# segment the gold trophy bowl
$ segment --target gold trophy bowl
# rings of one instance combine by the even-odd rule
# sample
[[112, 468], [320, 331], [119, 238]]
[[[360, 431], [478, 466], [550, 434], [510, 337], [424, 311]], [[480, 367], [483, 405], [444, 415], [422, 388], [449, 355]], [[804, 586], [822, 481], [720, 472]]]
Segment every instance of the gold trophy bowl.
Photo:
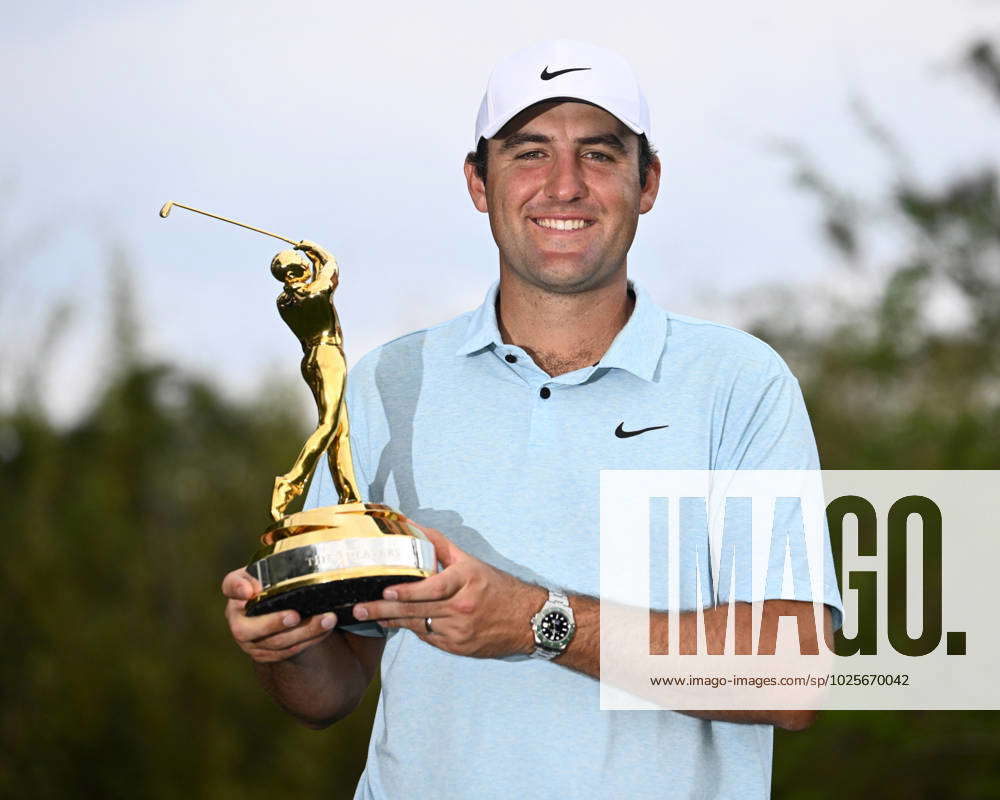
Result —
[[[347, 371], [342, 333], [332, 296], [339, 283], [339, 269], [333, 256], [321, 246], [306, 240], [298, 241], [179, 203], [169, 202], [160, 209], [160, 216], [166, 218], [174, 206], [247, 228], [292, 244], [295, 249], [280, 251], [271, 261], [271, 273], [285, 285], [277, 300], [279, 314], [299, 340], [303, 353], [300, 369], [317, 405], [318, 421], [288, 472], [275, 478], [270, 511], [272, 522], [261, 537], [262, 546], [254, 555], [246, 570], [261, 583], [261, 591], [247, 602], [245, 613], [250, 616], [295, 609], [303, 618], [332, 610], [337, 616], [338, 626], [358, 623], [351, 610], [355, 603], [379, 599], [387, 585], [419, 580], [435, 573], [437, 563], [433, 544], [399, 512], [383, 505], [363, 503], [357, 486], [350, 447], [348, 410], [344, 401]], [[302, 493], [324, 454], [340, 503], [286, 515], [286, 507]]]

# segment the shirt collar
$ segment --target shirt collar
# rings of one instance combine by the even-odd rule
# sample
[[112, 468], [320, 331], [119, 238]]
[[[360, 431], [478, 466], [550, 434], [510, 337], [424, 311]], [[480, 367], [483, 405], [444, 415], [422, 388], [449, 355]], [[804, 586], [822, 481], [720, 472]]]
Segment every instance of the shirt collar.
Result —
[[499, 279], [489, 287], [483, 303], [472, 313], [466, 333], [466, 337], [456, 352], [456, 355], [470, 355], [493, 345], [502, 345], [502, 340], [497, 323], [496, 312], [496, 303], [499, 286]]
[[[646, 381], [652, 381], [662, 353], [668, 329], [666, 314], [654, 304], [653, 300], [639, 284], [629, 279], [629, 289], [635, 294], [636, 300], [634, 308], [626, 324], [617, 335], [597, 366], [601, 368], [618, 368], [626, 370]], [[465, 338], [455, 355], [471, 355], [491, 347], [503, 345], [496, 318], [496, 302], [499, 286], [499, 280], [490, 286], [482, 305], [472, 312]]]
[[655, 304], [643, 287], [629, 279], [629, 288], [635, 293], [636, 301], [631, 316], [598, 364], [599, 368], [620, 368], [630, 372], [641, 379], [652, 382], [662, 355], [668, 331], [667, 314]]

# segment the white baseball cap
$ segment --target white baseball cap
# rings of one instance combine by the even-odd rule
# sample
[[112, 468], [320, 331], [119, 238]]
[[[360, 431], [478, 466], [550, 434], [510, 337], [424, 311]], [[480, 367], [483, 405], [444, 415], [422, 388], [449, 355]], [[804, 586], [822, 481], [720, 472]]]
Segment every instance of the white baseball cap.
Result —
[[540, 43], [522, 50], [502, 60], [491, 74], [477, 115], [474, 146], [478, 145], [480, 137], [491, 138], [510, 120], [521, 111], [538, 102], [562, 98], [586, 101], [605, 109], [638, 135], [650, 134], [649, 108], [631, 66], [623, 57], [612, 51], [582, 42], [559, 39]]

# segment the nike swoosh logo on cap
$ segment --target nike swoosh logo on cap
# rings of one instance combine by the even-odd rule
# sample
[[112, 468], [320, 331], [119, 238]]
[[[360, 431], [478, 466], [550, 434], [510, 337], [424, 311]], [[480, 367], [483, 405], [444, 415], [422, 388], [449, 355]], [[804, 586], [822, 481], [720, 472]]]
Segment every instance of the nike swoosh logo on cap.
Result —
[[575, 71], [582, 71], [589, 70], [592, 68], [586, 67], [574, 68], [570, 68], [554, 71], [556, 72], [549, 72], [547, 65], [543, 70], [540, 75], [541, 80], [545, 81], [550, 80], [563, 74]]
[[669, 425], [654, 426], [632, 431], [625, 431], [623, 427], [624, 423], [622, 421], [617, 427], [614, 432], [616, 437], [621, 438], [627, 438], [639, 435], [646, 432], [669, 427]]

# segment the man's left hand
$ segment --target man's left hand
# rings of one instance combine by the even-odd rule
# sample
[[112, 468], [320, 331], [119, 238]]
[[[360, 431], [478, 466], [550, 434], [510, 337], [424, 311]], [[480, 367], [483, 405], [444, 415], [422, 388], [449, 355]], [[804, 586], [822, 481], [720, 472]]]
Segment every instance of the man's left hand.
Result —
[[[498, 658], [519, 653], [528, 654], [535, 648], [530, 619], [544, 604], [548, 595], [545, 589], [522, 581], [464, 552], [437, 530], [417, 525], [434, 545], [442, 570], [436, 574], [420, 581], [388, 587], [383, 594], [384, 600], [359, 604], [354, 607], [355, 618], [376, 621], [385, 628], [407, 628], [427, 643], [453, 654], [483, 658]], [[431, 619], [431, 633], [427, 629], [427, 619]]]

